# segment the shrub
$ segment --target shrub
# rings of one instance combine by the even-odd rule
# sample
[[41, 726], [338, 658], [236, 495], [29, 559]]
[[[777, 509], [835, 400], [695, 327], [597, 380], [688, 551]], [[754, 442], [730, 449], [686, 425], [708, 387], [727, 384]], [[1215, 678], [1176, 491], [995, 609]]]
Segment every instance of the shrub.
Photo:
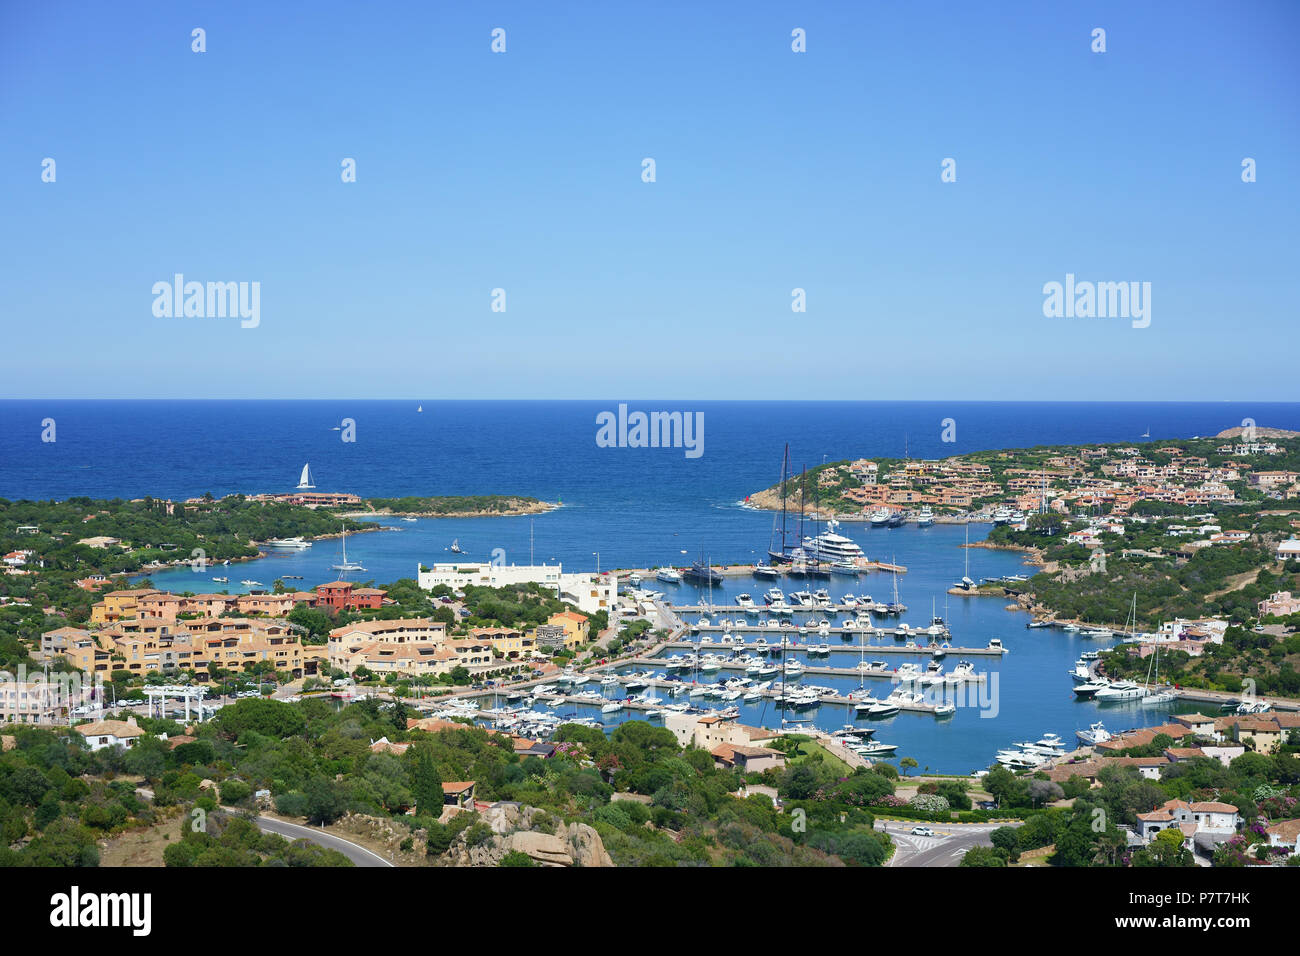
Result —
[[231, 779], [223, 782], [220, 786], [221, 799], [223, 803], [236, 804], [248, 799], [252, 793], [252, 787], [244, 781], [236, 779]]

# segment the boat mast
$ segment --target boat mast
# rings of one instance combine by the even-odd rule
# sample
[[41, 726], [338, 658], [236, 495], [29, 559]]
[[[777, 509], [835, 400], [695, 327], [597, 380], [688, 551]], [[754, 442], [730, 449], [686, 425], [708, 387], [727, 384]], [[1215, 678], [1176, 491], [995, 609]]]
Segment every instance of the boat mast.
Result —
[[[812, 538], [813, 542], [813, 563], [812, 572], [814, 577], [821, 577], [819, 540], [821, 536], [820, 511], [820, 474], [817, 485], [814, 489], [814, 533]], [[825, 457], [823, 455], [823, 466]]]
[[964, 549], [965, 553], [965, 578], [969, 581], [969, 526], [968, 522], [965, 526], [965, 545]]
[[714, 611], [713, 598], [713, 578], [711, 566], [711, 560], [705, 563], [705, 570], [708, 583], [709, 607], [709, 611], [712, 615]]
[[[803, 542], [805, 537], [804, 526], [806, 510], [807, 472], [806, 465], [804, 465], [801, 476], [800, 512], [796, 535], [798, 542], [798, 547], [802, 549]], [[808, 554], [803, 554], [805, 573], [807, 572], [808, 564]]]
[[781, 516], [781, 550], [782, 556], [788, 552], [787, 542], [787, 491], [789, 460], [789, 447], [787, 442], [784, 451], [781, 478], [782, 509]]
[[860, 658], [859, 671], [859, 680], [860, 678], [859, 689], [862, 690], [865, 688], [864, 677], [864, 670], [863, 665], [865, 662], [865, 634], [863, 630], [859, 629]]

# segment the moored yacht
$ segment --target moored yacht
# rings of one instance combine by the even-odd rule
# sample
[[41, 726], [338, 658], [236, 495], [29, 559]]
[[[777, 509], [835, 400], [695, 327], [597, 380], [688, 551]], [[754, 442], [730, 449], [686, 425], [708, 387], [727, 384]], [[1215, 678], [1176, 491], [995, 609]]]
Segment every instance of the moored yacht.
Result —
[[925, 506], [920, 511], [917, 516], [916, 520], [918, 527], [925, 527], [933, 524], [934, 520], [933, 512], [929, 506]]
[[897, 702], [874, 700], [869, 698], [854, 706], [857, 713], [864, 713], [869, 719], [881, 719], [896, 715], [902, 710]]
[[695, 584], [718, 585], [722, 583], [722, 576], [710, 566], [701, 561], [696, 561], [681, 574], [682, 580]]
[[970, 661], [962, 660], [956, 665], [951, 673], [946, 676], [946, 683], [952, 685], [961, 684], [968, 680], [973, 680], [976, 675], [974, 666]]
[[1111, 739], [1113, 735], [1108, 732], [1101, 721], [1093, 723], [1087, 730], [1080, 730], [1075, 733], [1081, 743], [1092, 746], [1106, 741]]
[[299, 550], [311, 547], [311, 542], [306, 541], [303, 537], [299, 536], [293, 537], [272, 539], [266, 542], [267, 546], [278, 549], [289, 550]]
[[1106, 680], [1098, 678], [1093, 678], [1086, 682], [1076, 684], [1073, 691], [1077, 698], [1083, 700], [1094, 699], [1098, 692], [1109, 687], [1110, 682]]
[[664, 567], [656, 570], [656, 579], [665, 583], [680, 584], [682, 580], [681, 574], [673, 568], [668, 567]]
[[1097, 701], [1116, 701], [1135, 700], [1147, 696], [1148, 689], [1130, 680], [1119, 680], [1111, 683], [1106, 687], [1097, 691], [1094, 696]]
[[826, 561], [852, 561], [866, 557], [860, 546], [849, 538], [834, 532], [839, 523], [832, 519], [827, 522], [827, 530], [815, 537], [804, 537], [803, 550], [809, 558]]
[[861, 744], [849, 745], [851, 749], [862, 757], [887, 756], [897, 750], [897, 745], [890, 745], [875, 741], [869, 741]]

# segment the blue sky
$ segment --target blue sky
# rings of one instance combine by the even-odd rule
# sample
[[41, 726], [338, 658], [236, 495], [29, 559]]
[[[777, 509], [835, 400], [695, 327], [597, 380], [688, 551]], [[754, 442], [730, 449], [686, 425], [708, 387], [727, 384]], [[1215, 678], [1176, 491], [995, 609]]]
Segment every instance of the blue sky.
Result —
[[[5, 292], [0, 397], [724, 398], [1110, 400], [1295, 400], [1297, 225], [1300, 220], [1300, 3], [1053, 3], [511, 3], [435, 4], [84, 3], [0, 5], [0, 287]], [[154, 318], [152, 285], [180, 271], [190, 280], [261, 282], [261, 326], [250, 330], [227, 318]], [[1152, 283], [1151, 327], [1136, 330], [1124, 319], [1045, 319], [1042, 285], [1065, 278]], [[1242, 157], [1258, 161], [1258, 182], [1241, 183]], [[357, 159], [357, 183], [340, 182], [342, 158]], [[940, 183], [940, 161], [957, 160], [957, 183]], [[206, 29], [207, 53], [191, 53], [191, 28]], [[792, 28], [807, 30], [807, 53], [790, 52]], [[492, 28], [506, 29], [507, 53], [490, 52]], [[807, 313], [791, 313], [792, 288], [807, 290]], [[1092, 28], [1105, 28], [1107, 53], [1090, 51]], [[41, 183], [42, 158], [56, 159], [57, 182]], [[506, 289], [507, 312], [491, 312], [491, 289]], [[642, 158], [656, 159], [657, 182], [641, 182]]]

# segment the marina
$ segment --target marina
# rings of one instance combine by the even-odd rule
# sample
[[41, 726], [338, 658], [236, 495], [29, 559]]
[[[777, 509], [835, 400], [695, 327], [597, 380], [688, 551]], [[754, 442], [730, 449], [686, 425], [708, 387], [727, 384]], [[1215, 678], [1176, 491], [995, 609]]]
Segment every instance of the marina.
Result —
[[[971, 541], [980, 540], [988, 526], [947, 524], [879, 530], [846, 521], [839, 530], [870, 552], [873, 535], [889, 535], [891, 561], [907, 572], [897, 576], [900, 600], [915, 610], [889, 617], [862, 611], [868, 591], [880, 591], [871, 601], [893, 601], [893, 588], [864, 587], [865, 579], [836, 575], [817, 581], [790, 577], [781, 571], [767, 582], [752, 576], [753, 563], [712, 561], [721, 578], [710, 586], [656, 580], [655, 569], [690, 567], [690, 555], [743, 556], [767, 540], [772, 515], [737, 507], [727, 511], [709, 545], [689, 547], [654, 521], [631, 526], [630, 542], [602, 554], [602, 561], [642, 568], [648, 556], [674, 559], [644, 572], [640, 587], [660, 592], [644, 601], [671, 638], [653, 655], [592, 672], [596, 688], [605, 669], [666, 672], [670, 655], [705, 649], [717, 655], [758, 654], [760, 638], [770, 646], [786, 637], [788, 657], [805, 667], [798, 683], [825, 685], [832, 692], [818, 696], [817, 708], [786, 709], [785, 716], [827, 735], [851, 721], [884, 728], [887, 743], [898, 746], [893, 758], [912, 755], [937, 772], [963, 773], [988, 766], [996, 749], [989, 741], [1037, 739], [1046, 728], [1068, 736], [1104, 718], [1107, 726], [1140, 727], [1162, 723], [1170, 713], [1194, 710], [1197, 703], [1184, 698], [1158, 705], [1077, 700], [1067, 674], [1082, 652], [1105, 649], [1120, 638], [1089, 637], [1060, 627], [1028, 628], [1029, 615], [1005, 611], [1002, 602], [950, 600], [945, 611], [944, 591], [969, 565], [975, 578], [1029, 574], [1020, 553], [962, 548], [969, 527]], [[408, 575], [456, 538], [472, 559], [484, 560], [497, 541], [511, 553], [529, 555], [530, 520], [526, 518], [423, 519], [402, 525], [403, 533], [365, 534], [365, 578], [388, 582]], [[963, 658], [974, 662], [984, 681], [971, 683], [952, 713], [941, 717], [901, 706], [896, 716], [856, 719], [848, 702], [855, 691], [887, 696], [890, 681], [856, 670], [862, 659], [886, 661], [890, 669], [912, 662], [922, 674], [933, 659], [933, 643], [945, 651], [945, 673]], [[556, 558], [579, 568], [595, 556], [561, 540], [599, 540], [593, 516], [566, 507], [535, 519], [537, 560]], [[272, 553], [241, 568], [249, 579], [267, 582], [301, 573], [307, 581], [333, 580], [334, 548], [320, 547]], [[688, 695], [684, 702], [707, 708], [736, 708], [739, 721], [756, 726], [781, 726], [782, 709], [771, 693], [732, 701]], [[565, 696], [558, 709], [608, 729], [628, 719], [644, 719], [656, 708], [633, 703], [604, 713], [604, 705]], [[775, 627], [763, 594], [773, 587], [786, 597], [799, 590], [828, 592], [831, 607], [788, 607], [789, 628]], [[193, 589], [194, 576], [187, 568], [151, 574], [158, 586]], [[750, 674], [717, 660], [717, 670], [695, 676], [698, 685]], [[932, 615], [945, 619], [941, 637], [924, 633]], [[868, 621], [871, 627], [844, 629], [845, 618]], [[735, 600], [743, 593], [753, 601], [752, 615]], [[912, 633], [900, 638], [896, 630], [905, 623]], [[653, 692], [663, 696], [667, 689], [656, 681]]]

